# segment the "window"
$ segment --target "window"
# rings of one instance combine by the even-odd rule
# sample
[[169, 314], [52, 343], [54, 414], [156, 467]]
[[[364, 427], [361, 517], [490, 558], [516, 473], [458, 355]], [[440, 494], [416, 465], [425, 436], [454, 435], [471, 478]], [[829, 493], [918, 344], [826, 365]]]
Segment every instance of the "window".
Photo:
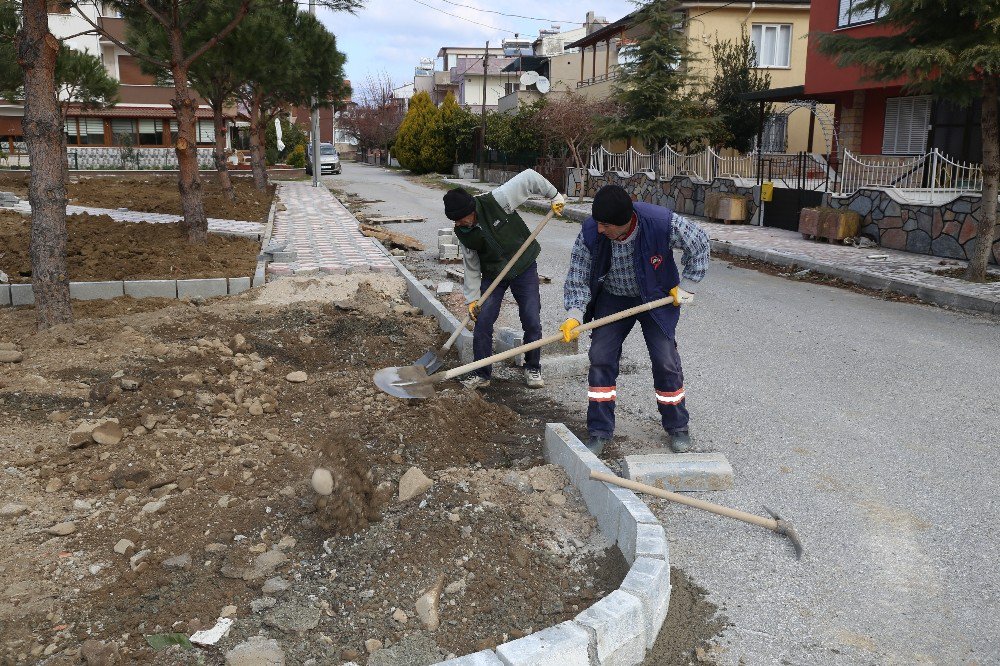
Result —
[[214, 121], [198, 120], [197, 123], [197, 144], [210, 144], [214, 145], [215, 141], [215, 136]]
[[127, 139], [124, 137], [130, 137], [133, 146], [136, 142], [136, 121], [131, 119], [120, 119], [116, 118], [111, 120], [112, 140], [113, 145], [123, 145]]
[[887, 99], [886, 106], [882, 153], [888, 155], [922, 154], [926, 152], [932, 99], [930, 96], [913, 96]]
[[65, 128], [67, 136], [67, 143], [71, 145], [104, 145], [104, 120], [97, 118], [72, 118], [67, 119]]
[[163, 145], [163, 120], [153, 120], [139, 119], [138, 124], [139, 144], [146, 146], [159, 146]]
[[880, 3], [876, 7], [869, 9], [858, 9], [858, 6], [863, 4], [866, 0], [839, 0], [840, 3], [839, 8], [838, 27], [846, 27], [875, 21], [885, 15], [886, 11], [886, 7]]
[[785, 68], [790, 66], [791, 24], [753, 24], [751, 37], [756, 54], [756, 67], [764, 68], [775, 67]]
[[[784, 114], [771, 114], [766, 119], [763, 130], [763, 152], [768, 154], [777, 153], [784, 153], [787, 149], [788, 116]], [[754, 141], [756, 145], [757, 138], [755, 135]]]
[[517, 82], [505, 82], [505, 95], [508, 95], [518, 91], [520, 88], [520, 84]]

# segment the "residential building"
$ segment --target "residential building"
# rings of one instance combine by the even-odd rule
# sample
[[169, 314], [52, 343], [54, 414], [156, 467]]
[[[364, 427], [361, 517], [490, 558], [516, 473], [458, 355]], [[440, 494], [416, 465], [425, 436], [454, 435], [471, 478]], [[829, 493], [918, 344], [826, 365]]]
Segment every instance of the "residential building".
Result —
[[[863, 72], [857, 67], [838, 68], [831, 58], [822, 54], [812, 45], [809, 50], [804, 92], [809, 97], [827, 99], [835, 103], [840, 147], [858, 155], [921, 155], [936, 149], [953, 159], [978, 163], [982, 160], [978, 101], [966, 108], [960, 108], [944, 99], [936, 102], [929, 96], [907, 94], [902, 91], [903, 81], [889, 83], [864, 80]], [[879, 23], [877, 11], [862, 12], [856, 9], [861, 0], [814, 0], [809, 30], [813, 33], [843, 32], [858, 37], [889, 35], [892, 29]]]
[[[449, 92], [453, 93], [457, 100], [461, 100], [463, 92], [462, 87], [461, 75], [468, 66], [479, 60], [486, 54], [491, 58], [498, 58], [503, 56], [503, 47], [491, 47], [487, 49], [485, 45], [478, 47], [441, 47], [437, 54], [438, 63], [437, 69], [433, 71], [433, 82], [431, 86], [431, 94], [432, 100], [437, 106], [442, 103]], [[463, 68], [459, 69], [460, 61], [464, 61]], [[481, 87], [480, 90], [480, 101], [476, 103], [481, 106]], [[475, 78], [475, 71], [471, 74]]]

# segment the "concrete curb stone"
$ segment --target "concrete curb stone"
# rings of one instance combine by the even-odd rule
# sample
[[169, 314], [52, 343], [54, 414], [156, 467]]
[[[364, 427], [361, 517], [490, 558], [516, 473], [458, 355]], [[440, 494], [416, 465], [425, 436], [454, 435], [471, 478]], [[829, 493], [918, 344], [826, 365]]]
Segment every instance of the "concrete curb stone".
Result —
[[589, 664], [590, 635], [588, 631], [574, 621], [567, 621], [524, 637], [498, 646], [495, 651], [501, 662], [506, 666], [565, 666], [569, 664]]
[[266, 281], [266, 270], [268, 261], [262, 249], [269, 246], [273, 232], [274, 225], [281, 188], [281, 183], [276, 183], [275, 193], [270, 207], [261, 245], [262, 251], [259, 256], [252, 282], [252, 287], [262, 286]]
[[98, 282], [69, 282], [70, 298], [74, 300], [106, 300], [124, 296], [124, 283], [120, 281], [102, 281]]
[[622, 465], [622, 476], [635, 481], [670, 491], [718, 491], [730, 488], [733, 483], [733, 470], [727, 458], [722, 453], [652, 453], [625, 456]]
[[573, 620], [586, 628], [591, 635], [591, 661], [606, 666], [629, 666], [640, 663], [644, 659], [647, 639], [642, 604], [638, 598], [624, 591], [616, 590], [576, 616]]
[[252, 278], [246, 277], [242, 277], [238, 278], [228, 278], [228, 295], [235, 295], [249, 290], [252, 286]]
[[228, 284], [226, 278], [212, 278], [208, 279], [195, 279], [177, 280], [177, 293], [179, 299], [198, 297], [205, 298], [228, 295]]
[[671, 587], [668, 561], [642, 557], [636, 559], [619, 589], [638, 597], [643, 606], [643, 613], [647, 634], [647, 649], [652, 647], [667, 614]]
[[142, 280], [140, 281], [124, 281], [124, 295], [135, 298], [151, 298], [149, 297], [177, 299], [177, 287], [176, 280]]
[[437, 666], [503, 666], [503, 663], [491, 649], [448, 660], [443, 662], [439, 662]]
[[13, 284], [10, 286], [11, 298], [11, 303], [14, 307], [28, 305], [34, 304], [33, 288], [31, 284]]
[[0, 284], [0, 306], [10, 306], [11, 302], [11, 296], [10, 285], [6, 284]]

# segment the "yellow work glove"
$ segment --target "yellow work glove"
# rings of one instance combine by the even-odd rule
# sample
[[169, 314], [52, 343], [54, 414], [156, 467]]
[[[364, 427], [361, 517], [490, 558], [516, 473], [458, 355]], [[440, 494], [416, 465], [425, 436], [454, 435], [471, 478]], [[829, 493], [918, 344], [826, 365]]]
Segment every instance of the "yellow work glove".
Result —
[[555, 215], [562, 216], [564, 211], [565, 203], [565, 199], [562, 194], [557, 193], [557, 194], [551, 201], [551, 208]]
[[674, 305], [678, 307], [683, 304], [689, 304], [693, 302], [694, 294], [686, 291], [678, 286], [671, 289], [669, 293], [674, 299]]
[[574, 318], [567, 318], [563, 324], [561, 325], [559, 330], [563, 332], [563, 342], [568, 343], [578, 338], [580, 333], [574, 329], [580, 326], [580, 322]]
[[468, 311], [471, 321], [475, 322], [481, 309], [477, 301], [473, 301], [468, 304]]

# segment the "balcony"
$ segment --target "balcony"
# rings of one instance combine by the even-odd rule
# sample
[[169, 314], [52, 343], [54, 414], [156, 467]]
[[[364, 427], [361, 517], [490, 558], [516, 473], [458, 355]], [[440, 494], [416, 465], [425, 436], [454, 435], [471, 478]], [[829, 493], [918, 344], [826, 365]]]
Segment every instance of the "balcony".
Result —
[[522, 102], [528, 104], [540, 99], [544, 96], [536, 90], [517, 90], [499, 98], [497, 108], [499, 112], [516, 111]]
[[577, 82], [576, 87], [581, 88], [599, 84], [615, 80], [619, 78], [619, 70], [616, 69], [610, 72], [598, 75], [594, 77], [588, 78]]

